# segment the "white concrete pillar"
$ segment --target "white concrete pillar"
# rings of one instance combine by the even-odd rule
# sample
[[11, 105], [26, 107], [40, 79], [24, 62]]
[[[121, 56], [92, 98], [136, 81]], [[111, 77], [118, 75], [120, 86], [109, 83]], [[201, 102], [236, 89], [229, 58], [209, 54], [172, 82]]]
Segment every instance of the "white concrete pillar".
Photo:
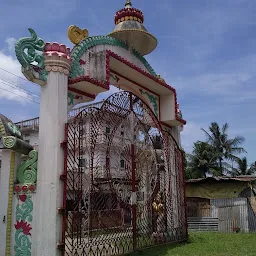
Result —
[[64, 45], [59, 45], [56, 43], [51, 44], [47, 43], [45, 49], [45, 68], [48, 72], [47, 84], [41, 87], [40, 118], [39, 137], [39, 146], [36, 200], [34, 204], [35, 227], [33, 232], [32, 251], [32, 255], [49, 256], [61, 255], [61, 253], [57, 248], [57, 244], [61, 242], [62, 216], [58, 214], [58, 208], [62, 207], [63, 193], [63, 183], [60, 179], [60, 175], [64, 172], [64, 154], [60, 144], [64, 139], [64, 126], [67, 121], [67, 105], [68, 77], [71, 61], [67, 55], [68, 51]]
[[20, 153], [16, 153], [11, 150], [6, 149], [2, 151], [2, 162], [0, 180], [0, 255], [11, 255], [10, 253], [13, 245], [11, 241], [13, 236], [12, 232], [14, 223], [12, 221], [12, 217], [16, 209], [13, 206], [13, 185], [15, 181], [17, 164], [19, 164], [20, 160]]
[[180, 131], [180, 126], [173, 126], [171, 130], [171, 133], [174, 138], [176, 141], [179, 147], [181, 147]]

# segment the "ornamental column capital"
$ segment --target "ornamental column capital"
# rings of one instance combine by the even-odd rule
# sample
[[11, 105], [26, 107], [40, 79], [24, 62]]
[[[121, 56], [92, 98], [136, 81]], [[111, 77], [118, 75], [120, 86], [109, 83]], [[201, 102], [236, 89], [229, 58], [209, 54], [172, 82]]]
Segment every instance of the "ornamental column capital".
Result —
[[72, 60], [70, 56], [69, 57], [70, 52], [70, 48], [67, 48], [65, 45], [56, 43], [46, 43], [44, 51], [44, 58], [45, 70], [49, 72], [51, 71], [54, 72], [65, 73], [63, 74], [68, 75], [69, 73]]

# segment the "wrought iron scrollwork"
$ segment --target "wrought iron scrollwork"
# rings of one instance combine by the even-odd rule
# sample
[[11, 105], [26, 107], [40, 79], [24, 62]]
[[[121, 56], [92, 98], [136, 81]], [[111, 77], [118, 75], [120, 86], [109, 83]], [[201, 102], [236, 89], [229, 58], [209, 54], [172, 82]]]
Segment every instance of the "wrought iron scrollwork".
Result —
[[172, 136], [165, 131], [153, 112], [141, 99], [129, 92], [119, 92], [107, 98], [100, 108], [86, 108], [74, 119], [68, 124], [67, 133], [67, 155], [65, 163], [67, 174], [66, 190], [67, 209], [66, 224], [65, 251], [66, 255], [118, 255], [128, 253], [137, 248], [144, 248], [163, 243], [178, 241], [186, 239], [184, 199], [184, 194], [182, 174], [182, 160], [178, 146]]

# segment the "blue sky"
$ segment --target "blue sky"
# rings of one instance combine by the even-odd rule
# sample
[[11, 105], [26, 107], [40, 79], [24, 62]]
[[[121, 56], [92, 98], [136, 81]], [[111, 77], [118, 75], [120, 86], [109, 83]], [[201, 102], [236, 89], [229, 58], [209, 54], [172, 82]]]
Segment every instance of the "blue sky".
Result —
[[[176, 88], [180, 105], [187, 123], [182, 135], [182, 143], [186, 151], [190, 151], [195, 141], [204, 139], [204, 135], [200, 128], [207, 128], [211, 122], [215, 121], [223, 125], [226, 121], [230, 126], [230, 136], [243, 135], [246, 139], [244, 146], [248, 152], [247, 156], [250, 163], [256, 160], [255, 153], [256, 138], [255, 133], [256, 119], [253, 113], [256, 106], [255, 72], [256, 62], [256, 1], [250, 0], [196, 0], [192, 1], [178, 0], [163, 0], [159, 1], [133, 0], [133, 6], [143, 11], [145, 19], [144, 23], [149, 32], [157, 37], [159, 43], [157, 49], [146, 57], [157, 73], [160, 73], [167, 83]], [[19, 64], [16, 60], [13, 47], [16, 39], [29, 35], [27, 28], [32, 27], [44, 41], [63, 43], [71, 47], [72, 46], [67, 37], [67, 27], [72, 24], [88, 29], [90, 35], [106, 35], [114, 29], [113, 15], [124, 6], [125, 0], [118, 0], [104, 1], [100, 0], [88, 1], [55, 0], [33, 1], [10, 0], [2, 3], [1, 9], [6, 10], [0, 14], [0, 67], [22, 77]], [[34, 117], [39, 115], [39, 105], [16, 95], [0, 89], [0, 112], [16, 121]], [[6, 85], [6, 81], [12, 84], [17, 84], [21, 87], [39, 95], [40, 91], [39, 87], [22, 79], [7, 73], [0, 69], [0, 87], [26, 97], [26, 95]], [[33, 97], [34, 101], [39, 101], [37, 97]]]

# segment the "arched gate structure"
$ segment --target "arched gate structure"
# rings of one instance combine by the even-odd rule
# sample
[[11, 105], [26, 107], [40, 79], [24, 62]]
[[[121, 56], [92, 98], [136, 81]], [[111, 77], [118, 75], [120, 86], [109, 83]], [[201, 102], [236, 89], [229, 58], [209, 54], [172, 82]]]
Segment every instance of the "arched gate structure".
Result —
[[[187, 240], [183, 170], [183, 155], [180, 149], [180, 131], [186, 122], [182, 117], [175, 88], [169, 85], [165, 81], [151, 66], [144, 57], [153, 51], [157, 45], [157, 38], [145, 29], [143, 12], [133, 7], [131, 0], [126, 0], [124, 7], [114, 14], [114, 29], [107, 35], [89, 36], [88, 31], [71, 24], [68, 29], [68, 36], [73, 45], [71, 49], [60, 43], [44, 42], [31, 27], [29, 37], [20, 38], [15, 44], [15, 52], [23, 73], [27, 79], [41, 86], [40, 101], [40, 124], [38, 138], [38, 162], [31, 164], [35, 170], [33, 182], [29, 179], [29, 184], [16, 184], [10, 168], [5, 168], [6, 180], [0, 203], [4, 205], [5, 216], [8, 205], [7, 229], [3, 222], [0, 231], [6, 243], [0, 249], [0, 254], [13, 255], [18, 252], [27, 255], [57, 256], [90, 255], [120, 255], [139, 249], [172, 242]], [[99, 108], [87, 107], [74, 118], [68, 121], [68, 114], [77, 104], [94, 101], [96, 97], [111, 90], [111, 85], [119, 89], [118, 93], [111, 95]], [[31, 214], [21, 217], [18, 206], [25, 211], [29, 210]], [[13, 185], [18, 196], [16, 201], [12, 201]], [[15, 134], [12, 138], [16, 148], [19, 139]], [[13, 218], [12, 214], [16, 214], [17, 223], [12, 223]], [[5, 162], [12, 166], [10, 159], [6, 157]], [[32, 150], [28, 144], [26, 150]], [[28, 205], [24, 200], [30, 200]]]
[[100, 108], [86, 108], [67, 124], [65, 132], [66, 141], [65, 154], [64, 193], [63, 208], [67, 210], [63, 217], [63, 242], [65, 246], [65, 255], [119, 255], [139, 249], [156, 245], [186, 240], [187, 235], [184, 190], [183, 167], [183, 154], [173, 137], [163, 127], [147, 104], [130, 92], [122, 91], [112, 95], [104, 102]]

